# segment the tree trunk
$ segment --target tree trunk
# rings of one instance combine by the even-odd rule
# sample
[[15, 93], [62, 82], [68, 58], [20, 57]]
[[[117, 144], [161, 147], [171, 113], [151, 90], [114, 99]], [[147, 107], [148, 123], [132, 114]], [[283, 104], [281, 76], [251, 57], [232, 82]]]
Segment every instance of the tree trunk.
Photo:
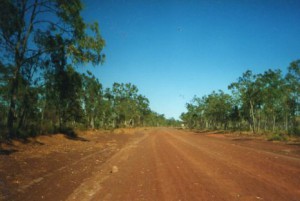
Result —
[[272, 131], [274, 132], [275, 131], [276, 123], [276, 115], [273, 115], [273, 122]]
[[252, 101], [250, 101], [250, 113], [252, 120], [252, 127], [251, 125], [253, 133], [255, 133], [256, 126], [255, 122], [254, 109]]
[[91, 118], [90, 125], [93, 130], [95, 127], [94, 121], [94, 117], [92, 115]]
[[[13, 137], [14, 133], [14, 125], [16, 118], [16, 108], [17, 94], [19, 82], [20, 71], [22, 64], [24, 60], [24, 56], [27, 49], [27, 43], [33, 28], [33, 22], [36, 16], [36, 9], [38, 5], [38, 0], [35, 0], [33, 6], [34, 4], [31, 14], [28, 28], [23, 38], [22, 35], [22, 30], [18, 32], [17, 37], [17, 42], [15, 48], [14, 46], [15, 51], [14, 54], [15, 68], [14, 75], [11, 81], [11, 87], [9, 91], [9, 97], [10, 99], [7, 122], [8, 134], [7, 138], [8, 137], [9, 138]], [[26, 8], [26, 4], [24, 0], [22, 7], [20, 11], [20, 16], [24, 17], [25, 16]]]
[[265, 118], [264, 125], [264, 131], [268, 130], [267, 129], [267, 124], [268, 120], [269, 119]]
[[8, 134], [7, 138], [12, 138], [14, 135], [14, 124], [16, 117], [16, 102], [17, 98], [18, 80], [18, 68], [19, 70], [18, 66], [15, 71], [14, 76], [12, 79], [11, 87], [9, 92], [10, 102], [9, 106], [7, 122]]
[[18, 126], [18, 129], [21, 129], [23, 125], [25, 118], [26, 110], [23, 110], [20, 115]]
[[288, 114], [286, 114], [285, 117], [285, 129], [288, 133]]

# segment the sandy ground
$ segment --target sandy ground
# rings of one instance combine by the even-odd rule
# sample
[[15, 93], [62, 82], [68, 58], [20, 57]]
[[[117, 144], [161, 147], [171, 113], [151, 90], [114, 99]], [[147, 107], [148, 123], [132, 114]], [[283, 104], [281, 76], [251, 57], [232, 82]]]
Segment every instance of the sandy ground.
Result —
[[24, 201], [47, 200], [78, 200], [82, 201], [111, 200], [129, 201], [136, 200], [228, 200], [252, 200], [293, 201], [300, 200], [300, 146], [281, 143], [275, 143], [249, 138], [197, 133], [165, 128], [153, 128], [151, 129], [141, 129], [118, 132], [114, 134], [99, 132], [84, 133], [76, 140], [67, 139], [62, 135], [52, 136], [42, 136], [27, 144], [16, 144], [12, 146], [2, 147], [0, 158], [0, 200], [20, 200]]

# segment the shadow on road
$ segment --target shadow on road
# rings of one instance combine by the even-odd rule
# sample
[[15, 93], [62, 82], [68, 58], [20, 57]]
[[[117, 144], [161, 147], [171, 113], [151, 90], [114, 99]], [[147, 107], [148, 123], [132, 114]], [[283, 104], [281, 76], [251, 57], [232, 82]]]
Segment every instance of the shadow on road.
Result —
[[81, 141], [86, 142], [90, 141], [82, 137], [79, 137], [75, 131], [71, 128], [63, 128], [65, 129], [61, 129], [60, 131], [67, 139]]
[[18, 150], [14, 149], [0, 149], [0, 155], [9, 155], [13, 153], [18, 152]]

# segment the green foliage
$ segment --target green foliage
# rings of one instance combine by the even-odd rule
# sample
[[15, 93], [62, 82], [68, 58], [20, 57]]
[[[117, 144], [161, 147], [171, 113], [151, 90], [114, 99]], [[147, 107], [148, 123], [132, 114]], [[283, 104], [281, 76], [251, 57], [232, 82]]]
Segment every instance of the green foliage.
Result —
[[232, 111], [233, 105], [232, 97], [220, 90], [218, 93], [214, 91], [207, 96], [203, 96], [202, 98], [194, 97], [191, 103], [187, 104], [187, 108], [188, 112], [181, 115], [181, 119], [186, 123], [188, 127], [193, 128], [210, 128], [215, 129], [223, 127], [226, 129], [230, 120], [231, 115]]
[[[71, 68], [70, 63], [76, 65], [90, 62], [94, 64], [98, 64], [103, 62], [105, 57], [101, 52], [105, 44], [101, 36], [97, 23], [87, 24], [80, 15], [82, 8], [81, 0], [75, 0], [71, 2], [64, 0], [52, 0], [40, 1], [36, 0], [28, 1], [17, 1], [3, 0], [0, 5], [0, 50], [1, 72], [6, 79], [7, 83], [1, 82], [1, 107], [5, 107], [5, 111], [6, 117], [1, 120], [1, 127], [5, 119], [9, 137], [16, 135], [23, 130], [27, 130], [29, 124], [35, 127], [42, 124], [37, 119], [50, 115], [52, 120], [56, 118], [54, 113], [59, 113], [60, 124], [63, 124], [72, 119], [78, 121], [82, 115], [80, 103], [78, 99], [79, 88], [81, 88], [80, 79], [82, 78]], [[39, 90], [45, 91], [43, 85], [52, 86], [55, 91], [54, 99], [62, 98], [62, 101], [56, 101], [55, 112], [44, 111], [45, 105], [48, 101], [46, 95], [41, 92], [35, 92]], [[71, 96], [75, 100], [70, 102], [66, 96]], [[44, 83], [40, 78], [49, 76]], [[59, 75], [55, 79], [49, 75]], [[62, 84], [66, 81], [66, 85]]]
[[[2, 0], [0, 4], [0, 117], [0, 139], [15, 137], [26, 137], [42, 133], [63, 132], [72, 134], [74, 128], [106, 128], [142, 126], [180, 126], [181, 122], [174, 119], [167, 119], [162, 115], [150, 110], [148, 99], [139, 93], [138, 87], [130, 83], [114, 83], [110, 89], [103, 90], [100, 82], [92, 73], [80, 74], [74, 68], [89, 62], [95, 65], [100, 64], [105, 60], [105, 55], [101, 52], [106, 43], [101, 36], [98, 24], [85, 22], [80, 14], [83, 6], [80, 0], [74, 0], [71, 4], [68, 0], [20, 1]], [[196, 97], [186, 105], [188, 111], [180, 117], [189, 128], [216, 129], [241, 129], [250, 128], [253, 132], [268, 131], [282, 131], [286, 133], [299, 134], [300, 96], [300, 59], [291, 63], [285, 76], [278, 70], [269, 70], [261, 74], [255, 75], [251, 71], [247, 71], [235, 82], [228, 87], [233, 91], [231, 95], [222, 91], [214, 92], [200, 98]]]
[[83, 81], [82, 100], [84, 109], [85, 111], [85, 124], [87, 128], [91, 128], [94, 129], [95, 127], [99, 127], [101, 124], [101, 119], [103, 118], [102, 109], [103, 97], [102, 86], [98, 79], [97, 79], [93, 76], [91, 72], [88, 71], [86, 76], [85, 74], [82, 75]]
[[253, 132], [255, 132], [256, 127], [256, 123], [255, 114], [257, 113], [257, 109], [260, 107], [261, 101], [261, 92], [259, 83], [256, 82], [257, 75], [253, 75], [251, 71], [249, 70], [244, 73], [243, 73], [242, 77], [238, 78], [238, 82], [233, 83], [228, 86], [229, 89], [233, 90], [233, 95], [234, 93], [237, 98], [238, 96], [238, 102], [241, 107], [241, 113], [243, 116], [248, 122]]
[[286, 135], [285, 135], [281, 133], [275, 133], [268, 136], [268, 138], [269, 141], [286, 141], [287, 139]]
[[189, 128], [214, 129], [221, 129], [221, 124], [226, 129], [252, 130], [254, 132], [273, 131], [283, 131], [286, 133], [295, 134], [299, 134], [299, 117], [300, 113], [299, 108], [300, 98], [300, 60], [293, 62], [289, 65], [287, 75], [283, 76], [280, 70], [270, 70], [266, 71], [262, 74], [254, 74], [248, 70], [236, 81], [227, 87], [232, 90], [232, 95], [224, 94], [221, 90], [219, 93], [213, 92], [207, 96], [200, 98], [195, 97], [192, 102], [187, 104], [187, 108], [188, 112], [182, 114], [181, 118]]
[[130, 83], [122, 84], [124, 83], [114, 83], [112, 89], [106, 91], [106, 95], [107, 99], [111, 101], [110, 107], [112, 112], [111, 115], [112, 124], [117, 127], [130, 126], [140, 126], [144, 124], [144, 120], [146, 115], [150, 112], [149, 105], [149, 101], [145, 96], [138, 94], [138, 88]]

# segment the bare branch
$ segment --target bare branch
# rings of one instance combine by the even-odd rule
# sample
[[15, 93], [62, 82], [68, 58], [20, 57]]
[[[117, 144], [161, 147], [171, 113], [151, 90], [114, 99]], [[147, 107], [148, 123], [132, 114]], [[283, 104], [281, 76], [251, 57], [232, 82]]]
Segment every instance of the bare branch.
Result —
[[47, 23], [58, 28], [62, 31], [66, 33], [69, 33], [73, 31], [69, 30], [68, 30], [63, 27], [60, 25], [59, 26], [59, 22], [55, 23], [47, 20], [38, 20], [33, 23], [34, 24]]
[[14, 45], [8, 37], [7, 39], [7, 36], [2, 33], [0, 33], [0, 37], [4, 38], [4, 40], [11, 50], [14, 50], [15, 46], [15, 43]]
[[50, 6], [46, 5], [42, 5], [42, 7], [49, 9], [48, 10], [53, 12], [54, 13], [55, 13], [59, 10], [57, 10]]
[[46, 53], [51, 52], [52, 52], [61, 48], [65, 45], [64, 44], [60, 44], [62, 45], [57, 46], [54, 48], [46, 48], [43, 50], [42, 50], [35, 54], [30, 57], [27, 58], [23, 60], [22, 65], [33, 59], [38, 57]]
[[[48, 0], [44, 0], [46, 1], [40, 1], [36, 4], [38, 7], [44, 6], [48, 3], [49, 4], [54, 3]], [[35, 4], [32, 4], [28, 6], [25, 10], [25, 12], [29, 11], [31, 9], [35, 6]]]
[[35, 0], [35, 4], [32, 11], [30, 19], [29, 28], [28, 26], [27, 32], [23, 41], [23, 47], [22, 54], [24, 54], [26, 50], [26, 46], [28, 45], [26, 45], [29, 38], [31, 32], [33, 28], [33, 23], [36, 16], [36, 12], [37, 4], [38, 0]]
[[45, 10], [39, 9], [41, 10], [36, 11], [36, 15], [47, 13], [51, 13], [53, 12], [49, 9], [43, 9]]

